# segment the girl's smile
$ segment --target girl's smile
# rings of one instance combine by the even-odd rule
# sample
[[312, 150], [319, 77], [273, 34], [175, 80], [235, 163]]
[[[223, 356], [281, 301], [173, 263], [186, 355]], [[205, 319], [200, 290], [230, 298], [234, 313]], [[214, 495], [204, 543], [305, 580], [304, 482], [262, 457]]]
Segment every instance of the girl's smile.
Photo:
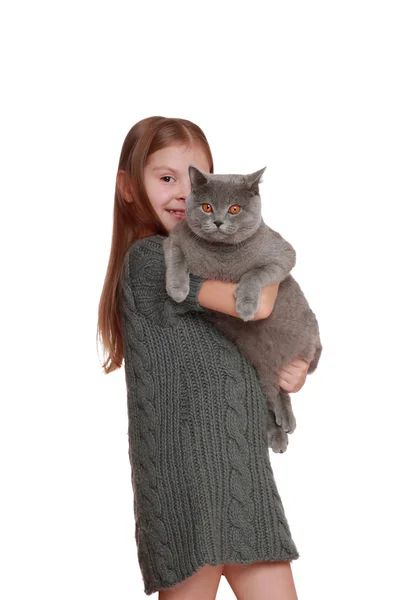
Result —
[[175, 211], [173, 211], [166, 209], [169, 214], [170, 214], [178, 220], [180, 220], [184, 218], [185, 216], [185, 210]]

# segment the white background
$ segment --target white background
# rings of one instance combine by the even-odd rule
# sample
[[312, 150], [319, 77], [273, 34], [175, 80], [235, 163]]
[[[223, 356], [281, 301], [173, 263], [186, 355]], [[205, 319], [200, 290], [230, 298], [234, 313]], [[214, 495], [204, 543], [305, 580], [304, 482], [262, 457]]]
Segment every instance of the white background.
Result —
[[[1, 512], [1, 566], [0, 595], [7, 600], [31, 598], [67, 600], [144, 598], [134, 539], [133, 502], [128, 454], [126, 395], [123, 369], [106, 376], [101, 371], [101, 348], [96, 346], [97, 311], [110, 249], [115, 176], [123, 138], [135, 122], [150, 115], [188, 118], [205, 131], [213, 153], [216, 173], [250, 173], [267, 165], [261, 188], [264, 221], [290, 241], [298, 253], [294, 273], [318, 318], [324, 348], [319, 368], [292, 399], [298, 425], [286, 454], [270, 457], [300, 559], [292, 565], [299, 600], [400, 598], [398, 577], [399, 535], [398, 365], [399, 361], [398, 227], [400, 138], [399, 29], [396, 1], [216, 2], [81, 2], [5, 2], [1, 10], [1, 249], [2, 271]], [[234, 598], [227, 581], [222, 577], [217, 598]]]

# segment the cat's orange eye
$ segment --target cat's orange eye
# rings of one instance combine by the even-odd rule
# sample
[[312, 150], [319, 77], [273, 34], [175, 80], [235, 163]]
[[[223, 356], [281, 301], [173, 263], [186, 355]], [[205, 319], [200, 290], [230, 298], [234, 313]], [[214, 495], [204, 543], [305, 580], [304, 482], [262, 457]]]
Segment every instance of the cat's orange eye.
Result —
[[204, 212], [208, 213], [212, 212], [212, 208], [210, 204], [206, 203], [203, 203], [202, 206], [202, 210], [203, 208]]
[[236, 204], [229, 207], [229, 212], [232, 214], [238, 214], [240, 212], [241, 208], [241, 206]]

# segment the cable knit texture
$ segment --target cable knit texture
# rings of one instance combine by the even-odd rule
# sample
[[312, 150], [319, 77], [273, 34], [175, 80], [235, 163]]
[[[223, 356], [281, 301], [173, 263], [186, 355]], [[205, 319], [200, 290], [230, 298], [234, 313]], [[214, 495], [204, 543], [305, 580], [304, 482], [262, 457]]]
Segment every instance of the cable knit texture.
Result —
[[267, 407], [256, 370], [230, 341], [206, 319], [207, 309], [198, 303], [197, 296], [203, 279], [190, 273], [190, 291], [184, 302], [176, 303], [165, 292], [164, 236], [156, 235], [135, 242], [128, 250], [125, 258], [120, 306], [124, 347], [128, 410], [128, 442], [134, 500], [135, 534], [139, 562], [146, 595], [174, 586], [200, 569], [204, 564], [247, 563], [264, 560], [277, 561], [298, 559], [299, 555], [292, 537], [270, 463], [267, 439]]

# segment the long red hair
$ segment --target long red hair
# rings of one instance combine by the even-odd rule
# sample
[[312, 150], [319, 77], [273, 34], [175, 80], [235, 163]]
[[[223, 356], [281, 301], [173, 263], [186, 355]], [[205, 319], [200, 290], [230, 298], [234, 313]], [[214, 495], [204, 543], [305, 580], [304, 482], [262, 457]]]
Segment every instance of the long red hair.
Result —
[[155, 152], [172, 144], [183, 143], [199, 145], [209, 160], [211, 174], [214, 168], [212, 154], [207, 140], [201, 128], [189, 120], [154, 116], [138, 121], [130, 130], [126, 136], [122, 146], [117, 173], [114, 200], [113, 223], [110, 255], [98, 309], [97, 341], [101, 340], [105, 358], [102, 367], [106, 375], [121, 366], [124, 357], [119, 308], [120, 284], [124, 259], [127, 250], [135, 240], [155, 234], [168, 235], [168, 232], [152, 207], [144, 186], [143, 177], [143, 170], [149, 156]]

